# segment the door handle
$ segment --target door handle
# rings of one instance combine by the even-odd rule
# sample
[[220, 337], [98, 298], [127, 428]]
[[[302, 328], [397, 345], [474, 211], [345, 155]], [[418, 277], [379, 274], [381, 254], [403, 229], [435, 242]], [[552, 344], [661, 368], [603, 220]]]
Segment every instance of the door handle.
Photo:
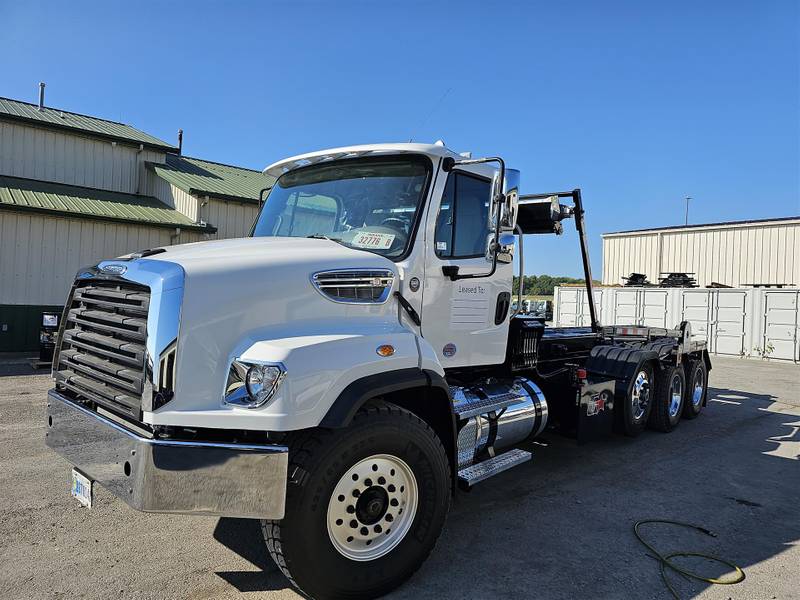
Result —
[[509, 292], [501, 292], [498, 296], [496, 306], [495, 318], [494, 321], [495, 325], [499, 325], [504, 322], [508, 313], [510, 307], [511, 295]]

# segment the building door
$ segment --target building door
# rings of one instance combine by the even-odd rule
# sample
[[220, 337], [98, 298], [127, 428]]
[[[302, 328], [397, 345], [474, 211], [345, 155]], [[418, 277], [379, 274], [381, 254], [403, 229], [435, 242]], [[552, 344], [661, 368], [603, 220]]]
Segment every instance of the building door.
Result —
[[716, 354], [741, 356], [746, 353], [745, 343], [746, 339], [746, 325], [748, 320], [747, 309], [747, 293], [743, 291], [728, 291], [718, 290], [714, 292], [715, 306], [711, 335], [711, 351]]
[[787, 291], [776, 291], [764, 291], [764, 323], [762, 341], [760, 348], [763, 355], [778, 359], [800, 361], [800, 349], [799, 344], [800, 332], [798, 328], [798, 302], [800, 298], [800, 294], [797, 290]]
[[713, 292], [706, 290], [683, 290], [681, 294], [682, 311], [681, 312], [681, 320], [686, 321], [691, 325], [692, 338], [709, 342], [709, 333], [711, 325], [712, 315], [712, 306]]

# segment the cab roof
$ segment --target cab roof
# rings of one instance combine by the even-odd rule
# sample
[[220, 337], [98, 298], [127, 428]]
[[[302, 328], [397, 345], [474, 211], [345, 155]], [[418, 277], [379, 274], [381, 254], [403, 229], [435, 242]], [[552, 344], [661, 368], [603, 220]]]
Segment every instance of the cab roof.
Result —
[[425, 154], [433, 158], [442, 158], [446, 157], [463, 158], [458, 154], [450, 150], [440, 143], [433, 144], [411, 143], [385, 143], [379, 144], [355, 145], [323, 150], [302, 154], [284, 159], [274, 163], [265, 168], [263, 172], [276, 178], [291, 170], [313, 164], [341, 159], [375, 155], [408, 153]]

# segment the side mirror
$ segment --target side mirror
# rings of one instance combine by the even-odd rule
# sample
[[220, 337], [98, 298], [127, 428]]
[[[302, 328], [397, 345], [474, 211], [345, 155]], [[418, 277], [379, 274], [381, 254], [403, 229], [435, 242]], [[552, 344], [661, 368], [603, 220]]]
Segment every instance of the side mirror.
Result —
[[518, 212], [519, 200], [520, 171], [515, 169], [505, 169], [505, 180], [503, 184], [503, 188], [504, 200], [501, 209], [501, 218], [500, 227], [501, 231], [513, 231], [516, 225]]
[[516, 225], [519, 202], [519, 188], [520, 172], [515, 169], [505, 169], [505, 176], [504, 181], [500, 181], [499, 171], [496, 171], [492, 181], [489, 216], [489, 230], [494, 231], [497, 226], [497, 202], [501, 202], [499, 231], [514, 231]]
[[487, 244], [486, 257], [487, 261], [492, 262], [496, 253], [498, 263], [510, 264], [513, 260], [516, 238], [513, 234], [507, 233], [501, 233], [498, 239], [497, 245], [494, 244], [494, 235], [489, 235], [487, 239]]

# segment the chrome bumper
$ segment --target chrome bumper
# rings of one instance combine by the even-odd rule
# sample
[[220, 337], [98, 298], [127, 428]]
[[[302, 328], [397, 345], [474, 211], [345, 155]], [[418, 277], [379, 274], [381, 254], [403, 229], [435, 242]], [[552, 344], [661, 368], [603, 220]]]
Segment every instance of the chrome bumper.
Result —
[[71, 401], [55, 390], [48, 392], [46, 443], [88, 477], [97, 482], [137, 510], [151, 512], [214, 515], [248, 518], [281, 519], [284, 515], [288, 457], [288, 450], [285, 446], [232, 444], [148, 439], [130, 431], [108, 419]]

